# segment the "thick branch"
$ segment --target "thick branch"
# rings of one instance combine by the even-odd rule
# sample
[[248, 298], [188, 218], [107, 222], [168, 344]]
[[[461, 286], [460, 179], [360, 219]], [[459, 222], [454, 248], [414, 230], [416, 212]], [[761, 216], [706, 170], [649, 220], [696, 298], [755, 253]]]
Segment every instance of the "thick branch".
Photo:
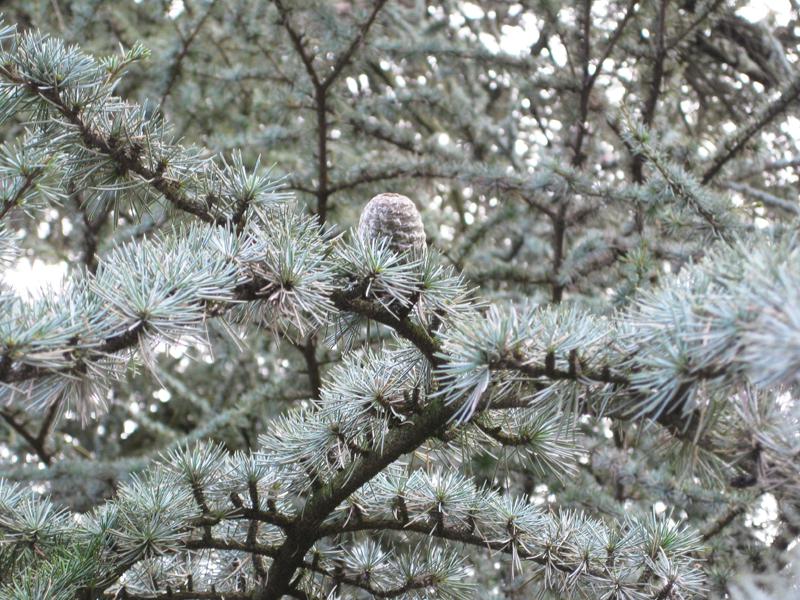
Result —
[[442, 360], [436, 355], [441, 349], [439, 341], [430, 335], [426, 329], [413, 321], [407, 316], [401, 318], [391, 312], [377, 303], [339, 291], [335, 291], [330, 297], [336, 307], [343, 311], [357, 313], [372, 320], [388, 326], [398, 332], [401, 336], [414, 344], [434, 366], [441, 364]]
[[344, 500], [401, 456], [414, 450], [443, 427], [459, 408], [456, 403], [445, 405], [442, 399], [436, 399], [406, 426], [395, 429], [387, 435], [381, 447], [356, 460], [350, 468], [340, 473], [327, 484], [312, 494], [306, 503], [297, 522], [288, 530], [286, 538], [270, 568], [266, 585], [255, 594], [254, 600], [275, 600], [286, 594], [295, 571], [302, 566], [305, 555], [319, 536], [319, 529], [325, 519]]
[[322, 385], [322, 381], [319, 361], [316, 355], [317, 348], [315, 335], [310, 335], [303, 344], [299, 343], [293, 344], [302, 355], [306, 365], [306, 370], [312, 394], [314, 398], [319, 398]]

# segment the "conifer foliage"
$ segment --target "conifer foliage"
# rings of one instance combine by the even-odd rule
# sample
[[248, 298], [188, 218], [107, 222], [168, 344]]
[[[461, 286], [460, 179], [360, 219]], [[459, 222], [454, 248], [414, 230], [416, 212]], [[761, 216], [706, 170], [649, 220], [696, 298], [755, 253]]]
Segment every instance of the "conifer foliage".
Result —
[[[800, 148], [798, 41], [800, 7], [787, 0], [784, 13], [753, 14], [762, 3], [733, 0], [372, 0], [135, 0], [8, 1], [0, 40], [0, 600], [174, 599], [249, 600], [543, 598], [626, 600], [793, 598], [799, 593], [795, 546], [800, 530], [800, 405], [800, 242], [797, 237]], [[19, 283], [49, 267], [65, 268], [63, 279], [36, 293]]]

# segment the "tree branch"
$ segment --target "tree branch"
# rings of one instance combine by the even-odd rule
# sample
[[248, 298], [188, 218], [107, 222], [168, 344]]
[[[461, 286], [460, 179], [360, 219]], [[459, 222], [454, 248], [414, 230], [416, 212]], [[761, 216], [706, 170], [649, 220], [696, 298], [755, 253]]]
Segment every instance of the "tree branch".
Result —
[[44, 426], [38, 435], [32, 434], [25, 426], [25, 424], [18, 420], [12, 411], [4, 408], [0, 408], [0, 415], [6, 423], [26, 441], [28, 445], [45, 465], [49, 466], [52, 462], [52, 457], [45, 448], [44, 444], [44, 440], [41, 435], [45, 431]]
[[212, 0], [209, 4], [207, 9], [188, 36], [182, 42], [181, 47], [175, 59], [169, 69], [169, 76], [160, 100], [159, 104], [162, 108], [171, 92], [174, 85], [181, 71], [182, 63], [187, 55], [192, 44], [208, 19], [217, 1], [218, 0]]
[[443, 427], [459, 408], [456, 402], [446, 406], [441, 399], [436, 399], [411, 420], [407, 426], [396, 428], [387, 435], [381, 447], [356, 460], [351, 467], [340, 473], [327, 484], [312, 494], [302, 509], [300, 517], [287, 532], [287, 536], [269, 570], [266, 584], [258, 590], [253, 600], [274, 600], [286, 594], [295, 571], [302, 566], [305, 555], [319, 536], [319, 528], [327, 517], [344, 500], [401, 456], [414, 450]]
[[321, 87], [322, 83], [313, 65], [313, 57], [307, 53], [306, 49], [303, 43], [302, 35], [294, 29], [289, 18], [289, 11], [285, 6], [282, 0], [273, 0], [281, 18], [281, 23], [289, 35], [291, 42], [303, 65], [315, 89]]
[[[390, 518], [372, 518], [359, 520], [348, 520], [325, 525], [320, 531], [321, 536], [333, 536], [345, 533], [360, 531], [379, 531], [384, 530], [414, 533], [483, 548], [512, 555], [544, 565], [549, 565], [565, 573], [574, 573], [574, 566], [561, 561], [552, 560], [552, 555], [542, 556], [525, 548], [523, 544], [515, 545], [508, 541], [490, 540], [480, 535], [467, 527], [461, 528], [445, 525], [432, 519], [416, 519], [408, 521]], [[602, 577], [602, 573], [593, 573], [589, 571], [586, 575]]]
[[747, 507], [746, 503], [737, 503], [732, 506], [715, 521], [700, 535], [703, 542], [707, 541], [714, 537], [729, 525], [740, 515], [746, 511]]
[[329, 189], [328, 140], [328, 90], [341, 73], [363, 41], [381, 9], [387, 0], [377, 0], [370, 15], [359, 28], [355, 37], [334, 63], [332, 70], [322, 81], [313, 64], [313, 57], [309, 55], [303, 43], [302, 35], [295, 30], [289, 19], [289, 12], [281, 0], [273, 0], [281, 17], [281, 22], [286, 30], [294, 47], [302, 62], [313, 86], [317, 129], [317, 160], [318, 182], [314, 193], [317, 199], [316, 213], [321, 224], [327, 220], [328, 200], [334, 190]]
[[215, 224], [225, 223], [225, 218], [213, 216], [196, 198], [189, 197], [183, 191], [179, 182], [165, 177], [163, 171], [150, 168], [129, 148], [125, 147], [121, 140], [105, 137], [85, 120], [79, 110], [67, 104], [55, 87], [38, 85], [13, 71], [6, 65], [0, 65], [0, 74], [9, 81], [25, 88], [28, 92], [44, 99], [64, 117], [68, 123], [76, 128], [85, 147], [114, 161], [121, 173], [132, 173], [138, 176], [150, 186], [159, 192], [176, 207], [195, 216], [205, 222]]
[[361, 24], [356, 35], [347, 48], [337, 59], [332, 70], [321, 84], [324, 89], [330, 87], [351, 59], [356, 51], [363, 42], [368, 32], [375, 20], [378, 14], [388, 0], [375, 0], [372, 11], [366, 20]]
[[311, 335], [302, 343], [293, 344], [302, 355], [306, 365], [306, 370], [313, 397], [318, 399], [320, 396], [320, 392], [322, 385], [320, 367], [316, 354], [317, 348], [315, 335]]
[[732, 137], [724, 142], [723, 146], [703, 173], [701, 183], [708, 184], [730, 160], [734, 158], [746, 145], [752, 138], [800, 97], [800, 77], [798, 77], [784, 89], [780, 96], [766, 107], [756, 118], [739, 130], [734, 133]]

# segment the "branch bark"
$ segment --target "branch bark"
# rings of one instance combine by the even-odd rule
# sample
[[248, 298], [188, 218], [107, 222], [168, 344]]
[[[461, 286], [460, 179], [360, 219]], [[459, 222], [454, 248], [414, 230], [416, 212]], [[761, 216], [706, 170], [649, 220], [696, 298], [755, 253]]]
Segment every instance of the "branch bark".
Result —
[[282, 0], [273, 0], [281, 18], [281, 22], [288, 34], [292, 44], [301, 61], [312, 84], [317, 128], [317, 170], [318, 180], [314, 194], [317, 200], [316, 213], [321, 224], [327, 220], [328, 200], [334, 191], [329, 186], [328, 141], [328, 131], [329, 127], [328, 116], [329, 106], [328, 91], [350, 61], [364, 40], [367, 34], [387, 0], [376, 0], [368, 17], [359, 27], [355, 37], [335, 61], [331, 71], [323, 79], [313, 64], [314, 58], [308, 51], [303, 42], [302, 34], [297, 31], [290, 20], [290, 12]]

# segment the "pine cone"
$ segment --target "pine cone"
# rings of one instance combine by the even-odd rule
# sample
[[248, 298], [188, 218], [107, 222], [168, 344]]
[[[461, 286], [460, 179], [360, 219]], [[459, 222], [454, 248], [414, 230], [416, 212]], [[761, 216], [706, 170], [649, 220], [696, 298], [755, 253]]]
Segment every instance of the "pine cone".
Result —
[[394, 193], [382, 193], [372, 198], [366, 205], [362, 211], [358, 230], [360, 235], [365, 239], [376, 239], [387, 238], [391, 249], [398, 252], [423, 249], [426, 244], [426, 237], [420, 213], [413, 202], [406, 196]]

